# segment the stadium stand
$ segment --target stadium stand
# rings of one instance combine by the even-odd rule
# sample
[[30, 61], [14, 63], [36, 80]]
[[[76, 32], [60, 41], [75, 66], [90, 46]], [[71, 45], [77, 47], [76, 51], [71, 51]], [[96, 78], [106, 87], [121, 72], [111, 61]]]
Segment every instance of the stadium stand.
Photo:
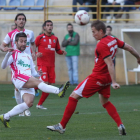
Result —
[[0, 11], [3, 7], [1, 6], [6, 6], [6, 0], [0, 0]]
[[33, 0], [24, 0], [22, 6], [29, 6], [29, 7], [19, 7], [16, 9], [21, 10], [30, 10], [30, 5], [31, 6], [34, 6], [35, 5], [35, 1]]
[[[9, 6], [20, 6], [21, 2], [20, 4], [20, 0], [10, 0], [9, 2]], [[18, 7], [5, 7], [2, 9], [7, 10], [14, 10]]]
[[44, 8], [44, 0], [39, 0], [36, 2], [36, 6], [43, 6], [41, 7], [31, 7], [31, 10], [43, 10]]

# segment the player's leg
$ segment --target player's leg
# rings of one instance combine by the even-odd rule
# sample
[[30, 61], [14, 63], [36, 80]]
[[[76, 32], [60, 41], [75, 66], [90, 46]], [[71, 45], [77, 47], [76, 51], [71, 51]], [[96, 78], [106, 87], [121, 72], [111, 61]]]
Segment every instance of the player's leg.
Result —
[[[67, 124], [75, 110], [79, 99], [81, 99], [83, 97], [87, 97], [87, 98], [91, 96], [97, 92], [97, 89], [95, 87], [96, 87], [96, 82], [97, 82], [94, 78], [90, 77], [88, 77], [83, 81], [76, 87], [72, 93], [69, 98], [68, 103], [66, 107], [64, 112], [63, 117], [60, 123], [56, 125], [52, 126], [47, 126], [47, 128], [53, 131], [56, 131], [60, 133], [64, 133], [65, 132], [65, 128]], [[94, 88], [96, 89], [95, 91]]]
[[89, 80], [89, 82], [87, 82], [89, 78], [87, 78], [79, 84], [72, 93], [69, 98], [68, 103], [66, 107], [64, 112], [63, 117], [60, 123], [56, 125], [52, 126], [47, 126], [48, 129], [52, 131], [56, 131], [62, 134], [63, 133], [65, 132], [65, 128], [68, 122], [73, 114], [75, 110], [79, 99], [81, 99], [83, 96], [84, 91], [86, 93], [90, 93], [89, 90], [90, 89], [92, 88], [90, 88], [88, 89], [86, 85], [90, 85], [88, 84], [92, 85], [89, 83], [93, 83]]
[[56, 131], [62, 134], [63, 133], [65, 132], [65, 128], [68, 122], [72, 116], [75, 110], [79, 99], [83, 98], [74, 92], [73, 91], [69, 98], [68, 103], [66, 107], [64, 112], [63, 117], [60, 123], [57, 124], [52, 126], [47, 126], [47, 130], [48, 129], [52, 131]]
[[17, 105], [8, 112], [3, 115], [0, 115], [0, 119], [5, 126], [6, 127], [10, 128], [9, 122], [10, 118], [23, 112], [29, 108], [33, 105], [34, 97], [35, 93], [33, 88], [29, 89], [26, 89], [20, 90], [21, 97], [23, 98], [24, 102], [20, 104]]
[[[40, 78], [40, 80], [49, 85], [51, 85], [51, 83], [48, 83], [49, 79], [49, 74], [50, 70], [49, 72], [49, 67], [45, 66], [38, 66], [38, 70], [42, 69], [43, 73], [43, 74]], [[46, 108], [42, 105], [49, 95], [49, 93], [42, 92], [42, 94], [37, 105], [36, 106], [37, 109], [48, 109]]]
[[44, 92], [55, 93], [53, 94], [58, 94], [59, 97], [63, 97], [65, 94], [65, 92], [69, 86], [69, 81], [64, 84], [64, 85], [59, 88], [58, 88], [54, 86], [48, 85], [37, 79], [33, 77], [30, 77], [27, 82], [23, 85], [23, 88], [33, 88], [37, 87]]
[[23, 102], [19, 91], [16, 87], [15, 89], [15, 92], [14, 93], [16, 102], [18, 103], [16, 104], [21, 104]]
[[[23, 103], [23, 102], [20, 92], [16, 87], [15, 89], [15, 93], [14, 91], [15, 95], [14, 93], [17, 104], [19, 104]], [[18, 115], [20, 116], [31, 116], [31, 111], [30, 113], [29, 109], [28, 109], [23, 112]]]
[[105, 97], [101, 94], [99, 94], [99, 98], [102, 105], [107, 111], [108, 113], [116, 123], [118, 127], [119, 133], [121, 135], [126, 135], [125, 128], [117, 111], [116, 107], [109, 101], [108, 102], [108, 98]]

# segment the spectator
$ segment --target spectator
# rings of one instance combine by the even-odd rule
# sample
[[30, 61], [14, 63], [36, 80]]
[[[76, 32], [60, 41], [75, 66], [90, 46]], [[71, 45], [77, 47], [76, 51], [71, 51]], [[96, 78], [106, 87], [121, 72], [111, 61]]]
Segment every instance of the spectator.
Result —
[[67, 26], [68, 33], [67, 36], [66, 34], [62, 43], [62, 47], [66, 47], [66, 49], [65, 49], [67, 53], [66, 58], [67, 65], [68, 69], [69, 78], [70, 82], [70, 84], [75, 85], [79, 84], [78, 83], [78, 57], [80, 53], [80, 38], [79, 34], [73, 31], [73, 25], [70, 23], [68, 23]]
[[[132, 5], [139, 4], [140, 0], [125, 0], [124, 3], [124, 5]], [[131, 10], [135, 10], [137, 8], [133, 7], [123, 7], [121, 10], [121, 12], [125, 12], [123, 11], [128, 12]], [[123, 14], [119, 14], [115, 17], [117, 18], [121, 18]], [[129, 14], [126, 14], [126, 19], [128, 19], [129, 19]], [[128, 20], [125, 22], [127, 23], [128, 21]]]
[[[102, 4], [101, 2], [102, 5], [106, 5], [107, 1], [108, 0], [102, 0]], [[102, 12], [105, 10], [105, 7], [102, 7], [101, 9], [101, 13]], [[103, 18], [103, 14], [101, 16], [101, 18]]]
[[[108, 3], [105, 5], [109, 5], [107, 6], [112, 5], [122, 5], [124, 1], [125, 0], [108, 0]], [[118, 14], [114, 14], [113, 16], [113, 20], [111, 21], [111, 15], [110, 14], [106, 14], [107, 18], [107, 19], [106, 23], [110, 23], [110, 20], [111, 22], [111, 23], [115, 23], [116, 15]], [[105, 11], [108, 12], [112, 9], [115, 11], [113, 12], [117, 12], [122, 8], [118, 7], [107, 7], [106, 6]]]
[[[73, 6], [76, 5], [77, 5], [78, 2], [80, 5], [96, 5], [96, 0], [73, 0]], [[96, 12], [96, 7], [80, 7], [79, 10], [84, 10], [88, 12], [89, 12], [90, 9], [92, 12]], [[73, 7], [73, 11], [73, 12], [77, 12], [77, 7]], [[96, 14], [93, 14], [93, 19], [96, 19]]]

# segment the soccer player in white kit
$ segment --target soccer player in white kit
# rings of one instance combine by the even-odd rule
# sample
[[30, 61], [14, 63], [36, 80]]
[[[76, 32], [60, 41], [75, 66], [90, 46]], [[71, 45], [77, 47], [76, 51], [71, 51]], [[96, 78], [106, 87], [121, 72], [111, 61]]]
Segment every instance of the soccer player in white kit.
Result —
[[37, 87], [44, 92], [55, 93], [53, 94], [58, 94], [59, 97], [63, 97], [65, 94], [65, 92], [69, 86], [69, 81], [65, 84], [59, 88], [43, 83], [41, 80], [34, 78], [35, 77], [41, 76], [42, 72], [43, 71], [40, 71], [36, 72], [36, 71], [33, 64], [32, 57], [26, 53], [25, 52], [27, 40], [27, 36], [25, 33], [21, 32], [17, 34], [15, 38], [15, 43], [17, 47], [17, 49], [8, 48], [8, 52], [2, 62], [1, 67], [4, 69], [9, 65], [11, 69], [12, 73], [12, 79], [11, 79], [16, 88], [20, 91], [20, 94], [24, 102], [21, 103], [17, 105], [8, 112], [4, 114], [0, 115], [0, 119], [4, 125], [5, 127], [10, 128], [9, 122], [10, 118], [23, 112], [29, 108], [33, 106], [34, 96], [35, 96], [35, 92], [34, 88]]
[[[26, 22], [26, 16], [22, 13], [20, 13], [16, 15], [15, 19], [16, 29], [8, 33], [4, 39], [2, 44], [0, 48], [2, 51], [6, 52], [8, 51], [8, 47], [7, 47], [9, 43], [11, 43], [11, 47], [15, 49], [16, 49], [15, 38], [16, 34], [20, 32], [24, 32], [27, 36], [27, 40], [25, 52], [31, 56], [31, 48], [32, 50], [32, 56], [34, 61], [35, 59], [35, 51], [36, 47], [34, 41], [35, 41], [34, 36], [34, 35], [33, 31], [25, 29], [24, 27]], [[18, 105], [19, 104], [22, 103], [22, 99], [21, 99], [19, 91], [16, 89], [15, 88], [15, 93], [14, 91], [16, 101]], [[30, 116], [31, 114], [29, 110], [26, 110], [26, 111], [18, 115], [20, 116], [24, 116], [25, 113], [26, 116]]]

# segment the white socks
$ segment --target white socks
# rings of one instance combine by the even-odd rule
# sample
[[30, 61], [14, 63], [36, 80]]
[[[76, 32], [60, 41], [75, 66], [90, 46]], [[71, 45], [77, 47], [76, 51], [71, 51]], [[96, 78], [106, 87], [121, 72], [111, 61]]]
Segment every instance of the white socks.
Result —
[[47, 93], [51, 93], [58, 94], [59, 92], [59, 88], [58, 88], [54, 86], [48, 85], [42, 82], [38, 85], [38, 88], [42, 91]]
[[21, 104], [23, 102], [19, 91], [15, 89], [14, 96], [15, 94], [15, 99], [17, 103], [17, 104]]
[[9, 120], [10, 118], [11, 117], [17, 115], [21, 113], [29, 108], [25, 102], [22, 103], [15, 106], [15, 107], [5, 114], [4, 115], [4, 119]]

